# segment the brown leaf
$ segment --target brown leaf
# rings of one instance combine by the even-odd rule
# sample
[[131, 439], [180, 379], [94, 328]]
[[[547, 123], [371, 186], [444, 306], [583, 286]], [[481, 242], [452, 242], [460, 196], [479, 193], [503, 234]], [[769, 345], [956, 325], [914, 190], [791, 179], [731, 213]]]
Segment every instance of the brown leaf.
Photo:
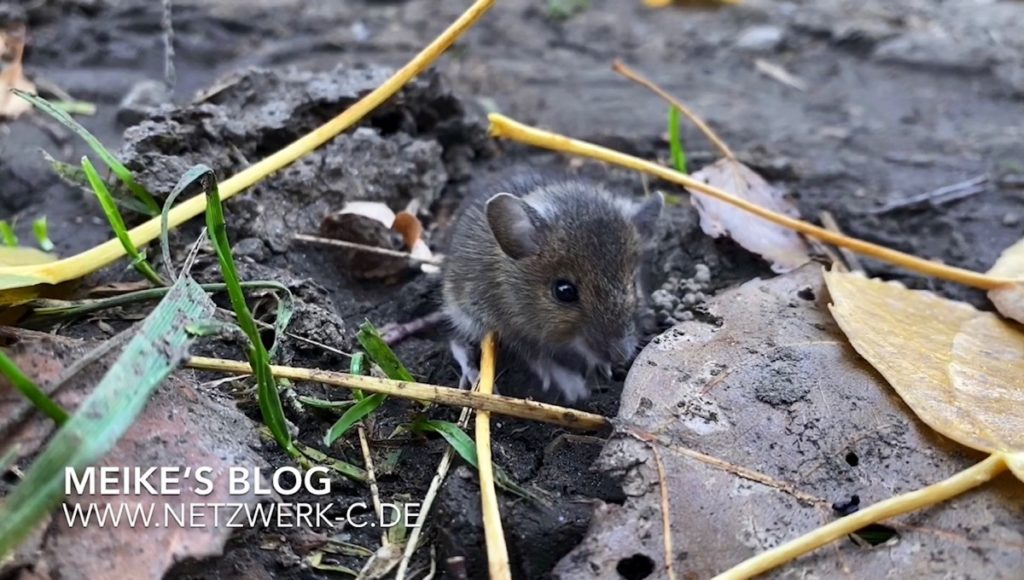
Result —
[[830, 310], [855, 349], [882, 374], [893, 388], [924, 422], [940, 433], [967, 446], [986, 452], [1024, 452], [1024, 335], [1019, 328], [991, 313], [979, 311], [969, 305], [939, 297], [929, 292], [909, 290], [897, 283], [869, 279], [859, 274], [831, 272], [825, 276], [833, 302]]
[[[727, 235], [746, 249], [765, 258], [776, 272], [787, 272], [809, 261], [808, 246], [801, 236], [795, 232], [690, 189], [691, 201], [699, 212], [701, 228], [706, 234], [715, 238]], [[793, 217], [800, 217], [797, 208], [758, 174], [738, 161], [727, 159], [723, 159], [692, 174], [693, 178], [726, 191], [762, 207]]]
[[[824, 307], [826, 293], [818, 266], [811, 265], [767, 281], [756, 280], [709, 300], [707, 322], [693, 321], [680, 324], [654, 340], [643, 351], [627, 376], [617, 421], [621, 427], [603, 451], [596, 467], [621, 482], [626, 499], [622, 505], [607, 504], [596, 511], [586, 538], [554, 570], [562, 580], [618, 576], [617, 568], [650, 560], [655, 577], [664, 577], [660, 487], [652, 444], [665, 465], [677, 578], [708, 578], [748, 558], [838, 518], [832, 504], [849, 504], [856, 494], [862, 507], [943, 479], [978, 462], [978, 454], [936, 434], [919, 421], [877, 373], [857, 355]], [[1024, 549], [1018, 481], [1002, 477], [956, 500], [886, 522], [902, 536], [897, 543], [867, 550], [844, 540], [787, 564], [777, 577], [885, 578], [897, 569], [902, 577], [1015, 577]]]
[[[1002, 315], [1024, 324], [1024, 282], [991, 290], [987, 295]], [[987, 273], [993, 276], [1019, 279], [1024, 278], [1024, 238], [1005, 250], [997, 261]]]
[[31, 104], [12, 93], [10, 89], [17, 89], [34, 94], [36, 93], [36, 86], [24, 77], [22, 60], [24, 46], [23, 33], [4, 34], [0, 32], [0, 44], [7, 48], [13, 56], [11, 61], [4, 70], [0, 72], [0, 117], [15, 118], [32, 109]]

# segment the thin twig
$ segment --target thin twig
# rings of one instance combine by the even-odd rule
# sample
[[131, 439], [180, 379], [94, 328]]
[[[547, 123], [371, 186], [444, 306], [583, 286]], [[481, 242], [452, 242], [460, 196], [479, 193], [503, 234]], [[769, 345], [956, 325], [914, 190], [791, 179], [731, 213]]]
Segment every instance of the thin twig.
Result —
[[666, 571], [668, 576], [669, 580], [675, 580], [674, 561], [674, 553], [671, 529], [671, 519], [669, 489], [663, 462], [655, 444], [649, 442], [649, 446], [654, 458], [658, 474], [661, 499], [663, 546]]
[[[422, 503], [418, 518], [411, 532], [396, 574], [396, 580], [404, 580], [409, 565], [416, 550], [420, 533], [424, 529], [427, 517], [441, 485], [446, 477], [455, 455], [454, 447], [447, 445], [443, 456]], [[464, 429], [468, 424], [470, 413], [469, 408], [463, 408], [458, 421], [459, 426]], [[432, 551], [432, 569], [436, 564], [435, 555]], [[427, 576], [432, 577], [433, 571]], [[479, 385], [474, 385], [475, 391]]]
[[[357, 427], [362, 454], [364, 458], [365, 470], [367, 474], [367, 479], [371, 492], [371, 497], [378, 523], [383, 521], [383, 514], [381, 502], [371, 454], [365, 428], [361, 422]], [[390, 542], [388, 539], [387, 529], [382, 530], [382, 545], [387, 546]]]
[[[842, 255], [843, 260], [850, 270], [858, 272], [863, 272], [865, 271], [857, 255], [853, 252], [845, 248], [837, 248]], [[826, 210], [819, 213], [822, 225], [827, 229], [840, 235], [844, 235], [832, 213]]]
[[414, 256], [410, 253], [346, 241], [303, 234], [296, 234], [291, 238], [297, 241], [343, 248], [363, 252], [403, 259], [416, 263], [423, 263], [438, 266], [442, 265], [443, 261], [441, 258], [437, 257], [426, 258]]
[[871, 524], [945, 501], [987, 482], [1007, 469], [1006, 458], [1002, 453], [994, 453], [983, 461], [947, 479], [918, 490], [884, 500], [850, 515], [818, 528], [798, 538], [749, 559], [715, 577], [715, 580], [737, 580], [749, 578], [765, 572]]
[[587, 142], [577, 140], [522, 124], [497, 113], [490, 113], [489, 118], [491, 124], [490, 131], [493, 137], [504, 138], [543, 148], [584, 156], [654, 175], [660, 178], [702, 193], [751, 213], [774, 223], [837, 246], [845, 247], [864, 255], [920, 273], [987, 290], [1022, 283], [1024, 279], [1017, 279], [992, 276], [931, 261], [858, 239], [834, 233], [813, 224], [774, 212], [666, 167]]
[[[549, 404], [499, 395], [490, 395], [448, 387], [419, 383], [399, 381], [320, 370], [271, 365], [271, 372], [275, 377], [298, 381], [307, 381], [383, 394], [400, 398], [432, 402], [449, 406], [466, 407], [518, 418], [554, 424], [573, 429], [599, 431], [611, 426], [609, 420], [604, 416]], [[252, 374], [247, 362], [203, 357], [191, 357], [185, 365], [191, 368], [237, 374]]]
[[624, 64], [621, 60], [616, 59], [613, 63], [612, 70], [628, 79], [645, 87], [663, 99], [671, 106], [675, 108], [701, 131], [705, 136], [719, 151], [725, 158], [736, 160], [735, 155], [725, 142], [699, 117], [686, 106], [656, 84]]
[[879, 208], [868, 211], [869, 215], [876, 215], [927, 203], [933, 206], [958, 200], [985, 191], [988, 177], [985, 173], [972, 178], [903, 199], [891, 202]]
[[[490, 423], [490, 415], [487, 411], [477, 410], [475, 436], [480, 486], [482, 512], [488, 564], [489, 576], [491, 580], [511, 579], [507, 547], [504, 535], [495, 487], [494, 469], [491, 452]], [[483, 340], [478, 388], [481, 394], [488, 395], [492, 394], [495, 374], [496, 345], [494, 333], [490, 331]]]
[[173, 95], [176, 83], [176, 75], [174, 61], [175, 55], [173, 41], [174, 33], [172, 15], [172, 0], [163, 0], [161, 24], [164, 47], [164, 83], [169, 95]]

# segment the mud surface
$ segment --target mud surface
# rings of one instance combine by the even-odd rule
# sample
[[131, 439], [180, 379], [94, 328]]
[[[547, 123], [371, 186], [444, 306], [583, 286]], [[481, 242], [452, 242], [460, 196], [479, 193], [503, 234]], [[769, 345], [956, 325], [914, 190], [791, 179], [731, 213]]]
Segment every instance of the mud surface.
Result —
[[[794, 196], [807, 218], [830, 210], [846, 232], [909, 252], [982, 271], [1024, 231], [1024, 59], [1019, 32], [1024, 24], [1024, 7], [1018, 2], [906, 1], [898, 8], [882, 1], [752, 2], [725, 10], [646, 10], [639, 1], [592, 0], [591, 7], [566, 19], [555, 16], [542, 1], [504, 0], [436, 66], [350, 132], [225, 205], [242, 278], [280, 280], [295, 293], [299, 305], [289, 332], [348, 352], [360, 322], [401, 322], [432, 312], [440, 300], [436, 278], [421, 274], [374, 282], [354, 280], [341, 269], [336, 252], [293, 243], [291, 233], [315, 233], [323, 216], [350, 200], [382, 200], [398, 211], [415, 200], [432, 246], [441, 251], [451, 211], [469, 189], [515, 167], [580, 172], [630, 196], [666, 186], [632, 173], [488, 140], [482, 114], [490, 110], [652, 159], [667, 158], [663, 103], [609, 71], [616, 56], [644, 72], [703, 115], [748, 164]], [[164, 74], [159, 3], [143, 1], [68, 0], [28, 4], [0, 2], [0, 19], [27, 20], [30, 32], [26, 70], [99, 107], [83, 124], [112, 147], [160, 198], [194, 163], [206, 163], [223, 179], [343, 110], [436, 35], [469, 4], [465, 0], [347, 1], [260, 0], [175, 3], [176, 86], [169, 97], [152, 88]], [[618, 482], [590, 470], [603, 441], [521, 421], [495, 420], [495, 459], [513, 479], [545, 496], [549, 508], [505, 497], [505, 525], [517, 577], [542, 577], [581, 540], [595, 501], [623, 502]], [[38, 118], [0, 126], [0, 215], [18, 219], [18, 234], [29, 240], [31, 219], [46, 214], [59, 254], [72, 255], [110, 237], [101, 211], [84, 192], [57, 180], [37, 150], [74, 163], [85, 151], [70, 133]], [[646, 328], [649, 335], [686, 319], [715, 322], [701, 307], [708, 294], [754, 277], [772, 275], [768, 266], [730, 243], [704, 237], [689, 203], [669, 207], [648, 271], [653, 297]], [[311, 535], [248, 532], [230, 543], [225, 556], [210, 562], [183, 564], [176, 573], [192, 577], [273, 576], [317, 577], [300, 562], [329, 532], [315, 529]], [[481, 574], [483, 553], [475, 474], [458, 467], [442, 491], [432, 522], [438, 561], [463, 554], [470, 578]], [[445, 447], [439, 439], [409, 441], [393, 472], [381, 474], [382, 494], [414, 501], [422, 496]], [[418, 380], [454, 386], [458, 375], [439, 332], [403, 342], [397, 352]], [[294, 338], [284, 338], [278, 355], [282, 364], [342, 369], [348, 358]], [[903, 199], [985, 175], [982, 191], [949, 203], [900, 205]], [[869, 271], [984, 305], [982, 294], [907, 274], [869, 261]], [[315, 447], [333, 418], [294, 410], [289, 413], [302, 441]], [[600, 385], [583, 409], [611, 416], [617, 412], [622, 372], [610, 384]], [[390, 401], [374, 427], [381, 439], [417, 412], [414, 406]], [[91, 337], [130, 323], [116, 315], [78, 323], [67, 332]], [[714, 160], [713, 152], [694, 129], [683, 129], [692, 168]], [[177, 264], [202, 225], [196, 219], [171, 236]], [[136, 277], [122, 262], [88, 279], [82, 287]], [[502, 378], [507, 393], [530, 396], [529, 375], [513, 371]], [[804, 88], [786, 85], [758, 70], [759, 60], [786, 69]], [[200, 281], [217, 279], [216, 259], [204, 251], [194, 269]], [[373, 548], [380, 540], [374, 531], [344, 530], [341, 539]], [[343, 485], [337, 502], [368, 501], [366, 486]], [[330, 452], [361, 465], [358, 444], [348, 441]], [[210, 343], [209, 352], [239, 359], [243, 353], [228, 343]], [[772, 400], [798, 395], [774, 391], [768, 378], [757, 396]], [[299, 384], [295, 393], [329, 398], [326, 388]], [[269, 443], [260, 452], [273, 465], [287, 460]], [[239, 404], [254, 419], [259, 409], [242, 393]], [[455, 411], [437, 410], [430, 415], [454, 421]]]

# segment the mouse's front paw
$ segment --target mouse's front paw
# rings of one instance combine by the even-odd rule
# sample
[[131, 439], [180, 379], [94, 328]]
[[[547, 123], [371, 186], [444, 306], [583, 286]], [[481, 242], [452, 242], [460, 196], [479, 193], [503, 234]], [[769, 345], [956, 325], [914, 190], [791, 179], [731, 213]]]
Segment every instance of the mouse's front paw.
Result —
[[541, 359], [533, 361], [530, 366], [534, 372], [541, 380], [544, 391], [548, 391], [552, 384], [562, 393], [567, 401], [571, 403], [587, 397], [589, 393], [584, 375], [574, 371], [553, 361]]
[[452, 340], [450, 346], [453, 357], [460, 366], [460, 379], [458, 387], [461, 389], [469, 389], [473, 387], [479, 379], [479, 369], [476, 363], [477, 357], [473, 357], [471, 353], [471, 348], [460, 342]]

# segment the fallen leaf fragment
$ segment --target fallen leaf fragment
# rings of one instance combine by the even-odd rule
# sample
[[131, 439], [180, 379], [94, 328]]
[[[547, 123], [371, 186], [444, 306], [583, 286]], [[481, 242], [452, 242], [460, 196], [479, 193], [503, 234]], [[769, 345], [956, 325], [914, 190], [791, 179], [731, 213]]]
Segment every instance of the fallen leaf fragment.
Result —
[[924, 422], [940, 433], [964, 445], [985, 452], [1010, 454], [1024, 452], [1024, 335], [1017, 326], [1003, 320], [993, 313], [979, 311], [969, 305], [939, 297], [929, 292], [909, 290], [897, 283], [880, 281], [852, 273], [828, 272], [825, 277], [833, 303], [830, 308], [834, 317], [858, 353], [880, 372], [899, 395]]
[[[988, 296], [1001, 314], [1018, 322], [1024, 324], [1024, 283], [1019, 283], [988, 291]], [[1024, 238], [1005, 250], [987, 274], [999, 277], [1024, 278]]]
[[[23, 32], [21, 33], [5, 34], [0, 32], [0, 47], [5, 48], [13, 55], [11, 61], [0, 73], [0, 118], [4, 117], [14, 119], [33, 108], [31, 104], [12, 93], [12, 88], [35, 94], [37, 88], [24, 75], [22, 59], [24, 47]], [[0, 56], [4, 51], [0, 50]]]
[[807, 82], [794, 75], [781, 66], [762, 59], [755, 59], [755, 67], [759, 72], [780, 83], [803, 92], [807, 90]]
[[[413, 257], [430, 260], [434, 255], [421, 236], [424, 229], [418, 218], [412, 213], [404, 211], [397, 214], [382, 202], [354, 201], [346, 204], [341, 210], [326, 217], [321, 224], [320, 233], [325, 237], [388, 250], [407, 250]], [[394, 278], [409, 268], [409, 260], [358, 250], [343, 250], [346, 269], [355, 277], [366, 279], [383, 279]], [[440, 270], [436, 265], [421, 263], [419, 268], [426, 273], [435, 273]]]
[[[772, 263], [772, 270], [779, 273], [788, 272], [809, 261], [809, 247], [798, 233], [690, 189], [691, 201], [699, 212], [701, 229], [708, 235], [715, 238], [728, 236], [744, 248], [761, 256]], [[797, 208], [783, 194], [750, 168], [733, 159], [722, 159], [693, 174], [693, 178], [732, 193], [752, 203], [792, 217], [800, 217]]]

